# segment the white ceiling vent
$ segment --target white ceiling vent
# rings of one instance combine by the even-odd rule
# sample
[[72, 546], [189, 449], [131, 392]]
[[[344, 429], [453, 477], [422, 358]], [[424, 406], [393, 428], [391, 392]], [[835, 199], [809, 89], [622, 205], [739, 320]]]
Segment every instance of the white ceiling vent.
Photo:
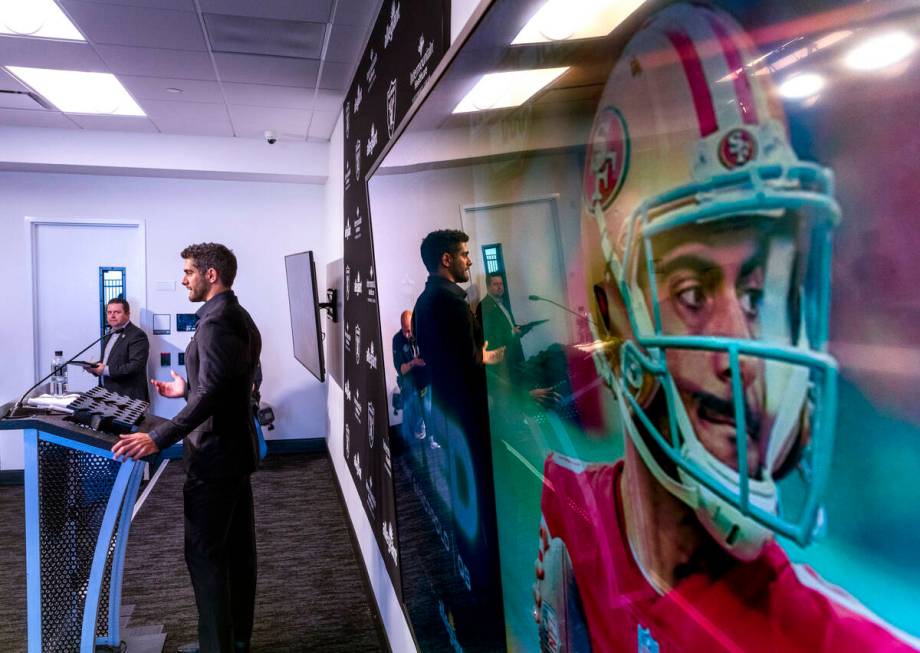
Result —
[[306, 59], [320, 59], [326, 25], [322, 23], [245, 17], [211, 13], [202, 13], [205, 23], [211, 48], [213, 52], [254, 54]]

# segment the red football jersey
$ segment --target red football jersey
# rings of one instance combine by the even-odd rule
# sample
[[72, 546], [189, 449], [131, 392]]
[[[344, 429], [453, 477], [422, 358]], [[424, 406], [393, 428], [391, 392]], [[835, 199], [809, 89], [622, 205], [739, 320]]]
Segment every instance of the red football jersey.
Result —
[[844, 591], [826, 583], [805, 565], [793, 565], [779, 545], [771, 541], [755, 561], [739, 562], [717, 578], [699, 572], [681, 580], [677, 586], [662, 596], [648, 581], [632, 555], [626, 536], [619, 485], [624, 463], [589, 465], [551, 453], [546, 459], [542, 509], [550, 538], [560, 538], [566, 545], [587, 622], [592, 651], [708, 652], [729, 651], [741, 653], [816, 652], [836, 653], [920, 651], [916, 640], [885, 624]]

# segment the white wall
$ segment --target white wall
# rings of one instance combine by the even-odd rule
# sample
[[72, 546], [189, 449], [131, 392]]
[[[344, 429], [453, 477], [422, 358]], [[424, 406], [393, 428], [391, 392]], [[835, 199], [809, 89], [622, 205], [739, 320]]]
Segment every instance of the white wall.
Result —
[[[167, 379], [169, 369], [158, 367], [159, 351], [171, 351], [176, 368], [176, 351], [183, 351], [190, 335], [175, 332], [175, 313], [196, 311], [200, 304], [190, 304], [181, 281], [180, 250], [189, 243], [213, 241], [226, 243], [238, 256], [239, 270], [234, 289], [259, 326], [263, 339], [263, 399], [272, 404], [277, 418], [275, 430], [265, 434], [272, 439], [325, 437], [325, 388], [293, 358], [283, 254], [323, 247], [325, 192], [320, 185], [19, 172], [0, 172], [0, 276], [3, 280], [4, 317], [0, 322], [0, 398], [10, 400], [34, 382], [33, 372], [31, 289], [28, 285], [29, 247], [24, 217], [140, 219], [146, 224], [147, 306], [150, 312], [171, 313], [173, 333], [169, 336], [151, 336], [151, 374]], [[16, 432], [0, 432], [0, 469], [22, 469], [21, 440]], [[181, 400], [156, 399], [155, 413], [171, 417], [181, 406]], [[133, 315], [134, 320], [150, 333], [150, 317]], [[173, 290], [157, 290], [159, 281], [176, 282]], [[62, 262], [61, 274], [67, 273], [66, 262]]]

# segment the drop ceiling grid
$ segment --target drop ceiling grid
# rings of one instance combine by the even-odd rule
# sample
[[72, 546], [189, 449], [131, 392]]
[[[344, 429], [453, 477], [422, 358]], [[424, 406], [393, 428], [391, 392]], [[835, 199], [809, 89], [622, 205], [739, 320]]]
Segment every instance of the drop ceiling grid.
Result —
[[[0, 124], [127, 131], [140, 131], [261, 138], [264, 129], [272, 129], [291, 139], [328, 140], [343, 98], [345, 79], [353, 71], [381, 0], [117, 0], [57, 0], [88, 40], [86, 44], [0, 35], [0, 64], [114, 73], [147, 113], [147, 118], [69, 115], [54, 110], [5, 108], [0, 113]], [[211, 52], [201, 13], [321, 23], [325, 59], [308, 59]], [[0, 90], [24, 90], [23, 85], [0, 71]], [[183, 89], [182, 93], [167, 92], [167, 88]]]

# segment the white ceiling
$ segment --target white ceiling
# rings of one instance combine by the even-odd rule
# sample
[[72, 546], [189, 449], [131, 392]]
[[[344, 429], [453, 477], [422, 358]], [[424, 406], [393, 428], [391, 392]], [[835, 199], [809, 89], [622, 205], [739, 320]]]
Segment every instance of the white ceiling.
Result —
[[[352, 74], [382, 0], [56, 0], [87, 39], [87, 44], [0, 35], [0, 66], [10, 65], [114, 73], [148, 115], [133, 117], [67, 114], [40, 105], [27, 96], [0, 92], [0, 125], [263, 138], [264, 130], [274, 129], [282, 140], [328, 141]], [[0, 69], [0, 91], [29, 91], [24, 86]]]

